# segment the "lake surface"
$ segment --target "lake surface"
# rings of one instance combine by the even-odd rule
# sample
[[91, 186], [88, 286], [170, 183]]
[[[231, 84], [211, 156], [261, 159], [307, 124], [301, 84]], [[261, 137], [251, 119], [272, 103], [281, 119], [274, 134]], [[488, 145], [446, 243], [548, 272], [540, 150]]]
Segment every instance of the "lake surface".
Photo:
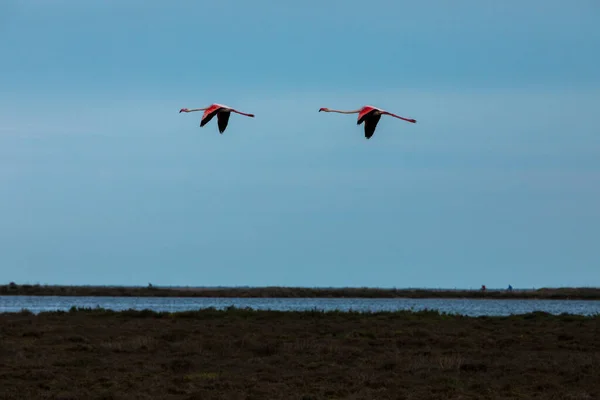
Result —
[[600, 300], [585, 301], [575, 300], [511, 300], [489, 299], [411, 299], [407, 298], [387, 299], [341, 298], [171, 298], [149, 297], [73, 297], [51, 296], [0, 296], [0, 312], [16, 312], [27, 309], [34, 313], [43, 311], [68, 310], [73, 306], [80, 307], [100, 307], [117, 311], [129, 309], [163, 311], [173, 312], [195, 310], [212, 307], [222, 309], [231, 306], [243, 308], [248, 307], [259, 310], [301, 311], [314, 309], [325, 310], [383, 311], [432, 309], [443, 312], [475, 316], [502, 316], [540, 311], [556, 314], [567, 313], [585, 315], [600, 314]]

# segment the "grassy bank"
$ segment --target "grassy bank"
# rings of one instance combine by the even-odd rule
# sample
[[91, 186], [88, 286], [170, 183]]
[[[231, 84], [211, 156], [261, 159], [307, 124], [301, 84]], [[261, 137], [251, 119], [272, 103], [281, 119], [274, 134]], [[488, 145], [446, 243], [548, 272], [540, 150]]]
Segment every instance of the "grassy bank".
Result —
[[6, 285], [0, 285], [0, 295], [72, 296], [116, 296], [139, 297], [237, 297], [246, 298], [250, 297], [267, 298], [279, 297], [284, 298], [393, 298], [486, 298], [509, 299], [563, 299], [600, 300], [600, 288], [545, 288], [534, 290], [489, 290], [484, 291], [475, 290], [395, 289], [364, 288], [313, 288], [291, 287], [263, 287], [249, 288], [243, 287], [221, 288], [178, 288], [149, 286], [145, 287], [103, 286], [67, 286], [45, 285], [19, 285], [11, 283]]
[[446, 315], [431, 311], [374, 313], [255, 311], [231, 308], [221, 311], [212, 309], [171, 314], [148, 311], [117, 312], [99, 309], [33, 314], [28, 312], [0, 314], [0, 399], [42, 398], [55, 399], [338, 399], [600, 399], [600, 318], [539, 313], [507, 317], [469, 317]]

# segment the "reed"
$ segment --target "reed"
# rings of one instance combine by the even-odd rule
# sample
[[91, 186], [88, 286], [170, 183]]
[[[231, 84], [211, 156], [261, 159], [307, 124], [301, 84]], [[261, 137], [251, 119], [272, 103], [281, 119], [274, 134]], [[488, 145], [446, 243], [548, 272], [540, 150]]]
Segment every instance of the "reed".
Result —
[[0, 377], [0, 399], [78, 399], [193, 399], [453, 399], [497, 399], [518, 398], [594, 399], [600, 394], [600, 340], [600, 316], [554, 315], [540, 312], [504, 317], [469, 317], [427, 310], [415, 312], [261, 311], [231, 307], [223, 310], [211, 309], [171, 313], [146, 310], [113, 311], [100, 308], [74, 308], [67, 311], [43, 312], [35, 315], [26, 311], [0, 314]]

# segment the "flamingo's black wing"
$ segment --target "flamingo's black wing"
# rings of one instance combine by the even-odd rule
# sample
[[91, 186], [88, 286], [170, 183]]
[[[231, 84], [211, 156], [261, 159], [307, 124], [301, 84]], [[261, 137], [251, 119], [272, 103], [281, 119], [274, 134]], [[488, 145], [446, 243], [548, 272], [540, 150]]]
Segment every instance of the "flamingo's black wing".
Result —
[[373, 135], [375, 131], [375, 129], [381, 117], [381, 115], [379, 114], [375, 114], [365, 119], [364, 122], [365, 135], [366, 139], [370, 139]]
[[219, 108], [207, 115], [201, 120], [200, 127], [202, 127], [208, 123], [213, 117], [219, 113], [220, 108]]
[[357, 125], [359, 125], [370, 118], [370, 117], [374, 115], [376, 111], [377, 110], [373, 109], [372, 110], [365, 114], [357, 121]]
[[219, 132], [222, 134], [225, 130], [228, 124], [228, 123], [230, 116], [230, 112], [221, 112], [217, 114]]

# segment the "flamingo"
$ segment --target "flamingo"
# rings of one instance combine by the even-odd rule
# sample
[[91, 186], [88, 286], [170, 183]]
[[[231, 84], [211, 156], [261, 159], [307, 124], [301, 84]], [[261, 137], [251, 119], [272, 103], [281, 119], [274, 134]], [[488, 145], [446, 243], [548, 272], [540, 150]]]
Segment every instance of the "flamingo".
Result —
[[221, 135], [225, 130], [228, 124], [229, 118], [231, 112], [237, 113], [242, 115], [254, 118], [254, 114], [244, 113], [227, 106], [215, 103], [205, 108], [191, 109], [184, 108], [180, 109], [179, 113], [186, 112], [205, 111], [203, 115], [200, 123], [200, 127], [202, 127], [208, 123], [215, 115], [217, 115], [218, 121], [218, 128]]
[[399, 116], [376, 107], [367, 105], [356, 110], [350, 111], [343, 111], [326, 108], [320, 108], [318, 112], [333, 112], [345, 114], [359, 113], [357, 123], [359, 125], [364, 122], [365, 135], [366, 139], [370, 139], [373, 135], [376, 127], [382, 115], [388, 115], [412, 123], [416, 123], [416, 119], [410, 119]]

